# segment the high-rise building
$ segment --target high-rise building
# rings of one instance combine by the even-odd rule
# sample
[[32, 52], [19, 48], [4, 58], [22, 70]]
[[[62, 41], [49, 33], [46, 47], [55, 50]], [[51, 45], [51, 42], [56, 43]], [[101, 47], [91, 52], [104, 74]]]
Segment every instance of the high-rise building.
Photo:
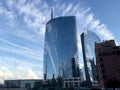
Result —
[[81, 35], [82, 50], [83, 56], [84, 65], [85, 75], [85, 81], [89, 82], [93, 81], [97, 81], [97, 76], [95, 62], [96, 62], [95, 57], [94, 50], [95, 46], [95, 42], [100, 42], [100, 40], [98, 36], [94, 33], [90, 31], [86, 31], [88, 30], [84, 31]]
[[111, 87], [109, 88], [116, 87], [116, 88], [119, 87], [120, 89], [120, 46], [116, 46], [115, 41], [113, 40], [108, 40], [110, 41], [106, 41], [99, 43], [95, 43], [95, 47], [96, 61], [97, 70], [99, 81], [100, 86], [103, 87]]
[[[76, 18], [73, 16], [68, 16], [66, 17], [62, 17], [54, 18], [52, 17], [51, 19], [46, 25], [45, 39], [44, 46], [44, 63], [43, 67], [44, 71], [44, 80], [49, 79], [51, 79], [54, 74], [55, 79], [56, 78], [59, 76], [62, 76], [64, 78], [70, 78], [75, 76], [76, 78], [79, 74], [78, 69], [79, 65], [78, 64], [78, 56], [77, 45], [76, 28]], [[74, 62], [75, 60], [75, 64]]]

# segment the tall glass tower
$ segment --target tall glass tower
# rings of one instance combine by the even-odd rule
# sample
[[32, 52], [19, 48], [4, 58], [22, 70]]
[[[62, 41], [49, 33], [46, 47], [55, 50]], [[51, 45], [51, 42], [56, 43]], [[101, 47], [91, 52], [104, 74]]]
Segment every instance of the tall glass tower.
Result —
[[92, 81], [96, 81], [97, 79], [96, 66], [95, 67], [96, 62], [95, 57], [95, 50], [94, 52], [95, 48], [95, 42], [100, 42], [100, 38], [94, 33], [91, 31], [86, 31], [88, 30], [84, 31], [81, 35], [82, 50], [83, 54], [84, 65], [85, 71], [85, 75], [86, 81], [89, 81], [87, 82]]
[[56, 79], [58, 76], [62, 76], [64, 78], [76, 77], [79, 76], [78, 69], [79, 65], [78, 64], [78, 56], [77, 45], [76, 28], [76, 20], [74, 16], [66, 16], [68, 17], [64, 17], [52, 18], [46, 25], [45, 39], [44, 46], [44, 62], [43, 69], [44, 75], [44, 80], [49, 79], [51, 79], [54, 74], [54, 76]]

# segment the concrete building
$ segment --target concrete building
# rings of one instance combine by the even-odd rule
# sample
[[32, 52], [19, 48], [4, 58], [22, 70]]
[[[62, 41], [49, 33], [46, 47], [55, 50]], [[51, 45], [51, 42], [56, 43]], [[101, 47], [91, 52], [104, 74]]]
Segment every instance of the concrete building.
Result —
[[108, 84], [110, 80], [120, 80], [120, 46], [116, 46], [116, 45], [114, 40], [108, 40], [110, 41], [106, 41], [99, 43], [95, 43], [95, 49], [96, 59], [97, 73], [98, 73], [99, 83], [101, 87], [107, 87]]
[[35, 88], [42, 87], [43, 81], [44, 80], [38, 79], [26, 79], [20, 80], [21, 79], [17, 80], [6, 80], [4, 81], [4, 85], [8, 88]]
[[73, 78], [64, 78], [64, 86], [63, 84], [64, 88], [77, 87], [82, 87], [83, 80], [82, 82], [81, 78], [75, 77]]
[[[88, 86], [86, 82], [82, 80], [80, 79], [82, 78], [75, 77], [73, 78], [64, 78], [64, 83], [63, 84], [64, 88], [68, 88], [72, 87], [77, 88], [75, 87], [82, 88], [86, 88]], [[92, 81], [91, 84], [92, 84], [92, 88], [98, 88], [99, 86], [99, 82], [97, 81]]]

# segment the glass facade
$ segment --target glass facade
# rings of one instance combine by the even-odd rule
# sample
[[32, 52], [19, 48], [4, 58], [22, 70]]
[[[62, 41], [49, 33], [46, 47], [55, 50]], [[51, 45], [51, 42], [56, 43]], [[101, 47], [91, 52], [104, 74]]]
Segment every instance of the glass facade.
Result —
[[82, 45], [83, 57], [84, 63], [85, 73], [86, 81], [96, 81], [97, 80], [97, 76], [95, 62], [96, 64], [95, 55], [95, 50], [94, 52], [95, 46], [95, 42], [100, 42], [100, 38], [94, 33], [90, 31], [87, 31], [87, 30], [81, 34], [81, 41]]
[[44, 80], [49, 79], [50, 79], [54, 76], [56, 79], [59, 76], [61, 76], [65, 78], [73, 77], [72, 64], [72, 59], [74, 56], [75, 60], [75, 67], [74, 72], [77, 72], [78, 64], [78, 58], [77, 45], [76, 28], [76, 20], [74, 16], [70, 16], [66, 17], [60, 17], [51, 19], [46, 25], [45, 39], [44, 46], [44, 64], [43, 66]]

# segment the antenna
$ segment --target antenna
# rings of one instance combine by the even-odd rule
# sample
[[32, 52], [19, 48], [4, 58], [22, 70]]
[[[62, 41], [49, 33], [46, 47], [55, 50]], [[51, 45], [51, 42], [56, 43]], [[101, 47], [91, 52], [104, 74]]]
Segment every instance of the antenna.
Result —
[[53, 8], [51, 8], [51, 21], [53, 18]]

